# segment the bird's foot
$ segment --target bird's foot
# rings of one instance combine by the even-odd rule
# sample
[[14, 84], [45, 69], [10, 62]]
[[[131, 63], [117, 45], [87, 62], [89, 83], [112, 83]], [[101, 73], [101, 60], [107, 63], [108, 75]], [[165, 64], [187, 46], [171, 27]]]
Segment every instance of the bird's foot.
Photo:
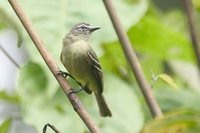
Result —
[[70, 78], [75, 79], [72, 75], [66, 72], [59, 70], [57, 73], [57, 75], [61, 75], [66, 78], [68, 77], [66, 76], [72, 77]]
[[68, 76], [74, 80], [80, 87], [82, 87], [81, 83], [76, 80], [72, 75], [66, 72], [59, 70], [57, 74], [60, 75], [60, 73], [63, 77], [67, 78], [67, 76]]
[[75, 94], [80, 92], [84, 89], [83, 88], [76, 90], [75, 90], [71, 88], [69, 93], [67, 94], [70, 95], [74, 93], [75, 93]]

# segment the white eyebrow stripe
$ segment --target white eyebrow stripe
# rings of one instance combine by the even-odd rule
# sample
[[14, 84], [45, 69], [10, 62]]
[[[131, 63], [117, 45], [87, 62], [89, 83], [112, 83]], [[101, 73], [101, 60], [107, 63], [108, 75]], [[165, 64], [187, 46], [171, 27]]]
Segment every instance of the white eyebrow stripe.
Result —
[[91, 26], [86, 24], [82, 24], [77, 26], [78, 28], [83, 27], [85, 27], [90, 28]]
[[79, 27], [83, 27], [81, 26], [87, 27], [87, 25], [83, 24], [76, 26]]

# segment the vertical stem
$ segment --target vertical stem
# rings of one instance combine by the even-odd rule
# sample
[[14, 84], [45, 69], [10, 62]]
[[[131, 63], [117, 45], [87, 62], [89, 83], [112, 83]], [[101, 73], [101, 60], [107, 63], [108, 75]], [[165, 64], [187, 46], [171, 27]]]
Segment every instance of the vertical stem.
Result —
[[151, 88], [147, 81], [141, 68], [140, 64], [136, 55], [126, 34], [122, 27], [122, 25], [116, 13], [115, 9], [113, 5], [112, 0], [103, 0], [105, 6], [109, 15], [113, 25], [117, 34], [125, 55], [127, 60], [129, 63], [138, 83], [143, 94], [147, 104], [151, 112], [154, 117], [158, 117], [162, 116], [162, 113], [158, 104], [156, 101]]
[[193, 49], [195, 53], [199, 69], [200, 72], [200, 48], [198, 42], [196, 31], [194, 16], [194, 11], [192, 3], [192, 0], [184, 0], [184, 4], [187, 17], [188, 21], [189, 31], [190, 29], [190, 35], [192, 43]]

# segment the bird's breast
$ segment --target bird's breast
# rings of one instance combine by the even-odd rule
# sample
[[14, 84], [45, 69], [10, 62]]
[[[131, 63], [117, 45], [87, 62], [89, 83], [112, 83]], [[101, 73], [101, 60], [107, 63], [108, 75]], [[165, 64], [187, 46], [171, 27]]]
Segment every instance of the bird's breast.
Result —
[[87, 60], [87, 52], [89, 51], [90, 47], [88, 43], [84, 41], [78, 41], [71, 44], [67, 45], [63, 48], [61, 57], [62, 62], [70, 74], [72, 75], [78, 80], [84, 84], [85, 77], [90, 76], [86, 74], [89, 73], [86, 71], [90, 70]]

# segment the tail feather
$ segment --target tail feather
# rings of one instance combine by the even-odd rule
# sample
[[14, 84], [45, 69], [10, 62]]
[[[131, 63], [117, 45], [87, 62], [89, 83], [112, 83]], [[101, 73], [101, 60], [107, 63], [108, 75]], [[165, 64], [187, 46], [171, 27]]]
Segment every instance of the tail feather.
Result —
[[106, 102], [102, 94], [99, 94], [95, 93], [95, 96], [99, 107], [100, 113], [102, 117], [111, 117], [112, 115], [112, 114], [106, 103]]

